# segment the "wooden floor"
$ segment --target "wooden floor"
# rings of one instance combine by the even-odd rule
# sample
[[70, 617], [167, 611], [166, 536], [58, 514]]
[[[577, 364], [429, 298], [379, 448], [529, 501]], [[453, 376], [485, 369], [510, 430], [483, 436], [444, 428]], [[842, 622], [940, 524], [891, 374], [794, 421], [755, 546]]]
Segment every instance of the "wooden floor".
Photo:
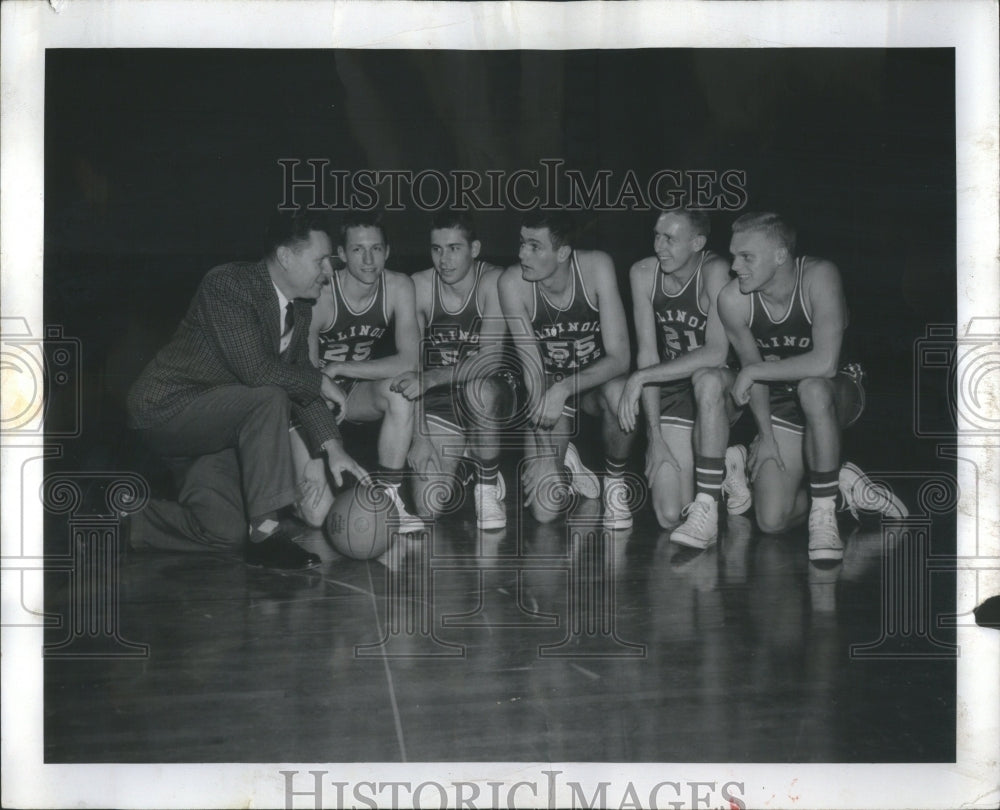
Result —
[[71, 619], [49, 633], [50, 643], [66, 642], [75, 607], [101, 586], [120, 600], [118, 616], [102, 629], [105, 658], [78, 657], [90, 648], [74, 639], [45, 659], [45, 757], [47, 762], [349, 762], [353, 761], [854, 762], [950, 761], [954, 759], [955, 659], [851, 654], [853, 644], [886, 651], [883, 574], [906, 549], [886, 547], [880, 527], [842, 521], [848, 549], [843, 563], [822, 567], [808, 563], [805, 531], [763, 537], [746, 518], [730, 518], [718, 544], [701, 554], [672, 544], [645, 508], [630, 532], [599, 532], [597, 502], [581, 502], [566, 521], [544, 526], [519, 517], [509, 496], [509, 529], [477, 533], [470, 497], [458, 512], [437, 522], [424, 541], [403, 540], [379, 562], [343, 559], [314, 531], [302, 541], [325, 560], [318, 570], [285, 574], [252, 568], [224, 555], [128, 554], [112, 584], [92, 581], [74, 592], [67, 571], [48, 574], [48, 604]]

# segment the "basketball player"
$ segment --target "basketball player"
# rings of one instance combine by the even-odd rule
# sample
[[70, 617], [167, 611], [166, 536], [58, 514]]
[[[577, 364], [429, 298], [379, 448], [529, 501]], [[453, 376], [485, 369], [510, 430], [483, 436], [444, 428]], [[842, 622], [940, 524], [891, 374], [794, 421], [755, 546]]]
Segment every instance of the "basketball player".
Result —
[[716, 309], [717, 294], [729, 280], [729, 263], [705, 248], [711, 224], [704, 212], [681, 210], [662, 212], [654, 225], [654, 256], [635, 263], [630, 272], [638, 350], [638, 369], [628, 379], [619, 406], [619, 420], [623, 430], [630, 432], [635, 428], [640, 398], [647, 425], [648, 443], [646, 473], [658, 522], [665, 528], [678, 525], [684, 507], [695, 499], [695, 493], [711, 496], [714, 507], [725, 492], [730, 514], [741, 514], [750, 507], [751, 495], [746, 479], [746, 449], [740, 446], [726, 448], [725, 457], [708, 455], [702, 450], [707, 432], [728, 434], [729, 419], [737, 413], [735, 405], [710, 416], [723, 419], [723, 425], [695, 424], [694, 387], [700, 383], [702, 368], [725, 366], [729, 345]]
[[532, 420], [523, 479], [526, 502], [539, 522], [550, 522], [562, 511], [565, 483], [582, 496], [596, 499], [601, 493], [600, 482], [583, 466], [569, 439], [578, 408], [601, 418], [606, 459], [605, 524], [611, 529], [631, 527], [632, 517], [625, 502], [623, 476], [631, 439], [618, 425], [617, 408], [629, 363], [630, 350], [625, 317], [611, 258], [601, 251], [578, 251], [573, 246], [573, 222], [568, 212], [535, 210], [525, 214], [520, 231], [519, 263], [506, 268], [499, 281], [500, 301], [523, 368]]
[[499, 468], [499, 447], [495, 436], [501, 407], [512, 402], [511, 386], [501, 377], [489, 374], [497, 365], [506, 328], [498, 300], [497, 281], [502, 269], [478, 259], [481, 247], [468, 212], [444, 210], [433, 217], [430, 234], [432, 267], [413, 275], [418, 325], [424, 338], [420, 373], [406, 372], [395, 380], [391, 388], [420, 403], [409, 459], [416, 472], [417, 507], [422, 515], [433, 516], [454, 493], [458, 463], [466, 454], [476, 468], [475, 502], [478, 527], [489, 531], [506, 526], [505, 487]]
[[[398, 511], [401, 532], [417, 532], [425, 527], [420, 519], [408, 513], [398, 493], [413, 431], [414, 403], [390, 388], [393, 380], [404, 371], [415, 369], [419, 342], [412, 281], [407, 276], [384, 269], [390, 248], [378, 213], [351, 211], [346, 214], [340, 229], [339, 259], [346, 266], [332, 273], [330, 283], [324, 286], [314, 308], [309, 337], [311, 359], [339, 388], [345, 397], [341, 418], [350, 422], [382, 421], [378, 441], [378, 469], [373, 481], [383, 486]], [[312, 526], [322, 525], [333, 499], [324, 470], [310, 454], [296, 429], [291, 433], [300, 490], [299, 511], [303, 519]], [[391, 331], [396, 352], [377, 358], [379, 341]]]
[[[743, 366], [738, 375], [725, 368], [706, 369], [703, 384], [695, 389], [699, 420], [723, 409], [726, 395], [741, 407], [749, 402], [759, 431], [749, 458], [757, 523], [764, 532], [776, 534], [808, 519], [809, 557], [813, 560], [840, 560], [844, 553], [834, 512], [838, 489], [852, 513], [860, 504], [888, 515], [905, 516], [905, 507], [889, 493], [880, 493], [854, 464], [840, 465], [841, 431], [859, 418], [865, 402], [860, 367], [840, 365], [841, 342], [849, 319], [838, 268], [827, 260], [795, 255], [796, 231], [784, 218], [772, 213], [748, 213], [735, 220], [730, 248], [736, 277], [719, 294], [718, 310], [727, 334]], [[684, 528], [688, 539], [705, 542], [714, 532], [711, 510], [696, 498]], [[718, 435], [709, 442], [720, 453], [726, 442]]]

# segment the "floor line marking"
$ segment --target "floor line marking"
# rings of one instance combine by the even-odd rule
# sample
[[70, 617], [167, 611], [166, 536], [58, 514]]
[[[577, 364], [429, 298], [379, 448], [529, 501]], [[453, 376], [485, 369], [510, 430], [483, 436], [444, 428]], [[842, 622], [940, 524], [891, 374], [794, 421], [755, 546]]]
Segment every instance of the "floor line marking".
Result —
[[570, 663], [570, 666], [583, 674], [589, 678], [596, 680], [600, 680], [601, 676], [575, 663]]
[[[408, 762], [405, 743], [399, 710], [395, 695], [394, 684], [388, 661], [388, 656], [383, 655], [382, 660], [387, 680], [390, 702], [392, 710], [397, 738], [403, 762]], [[384, 637], [382, 626], [379, 618], [374, 586], [371, 573], [371, 566], [366, 566], [371, 592], [372, 604], [379, 638]]]

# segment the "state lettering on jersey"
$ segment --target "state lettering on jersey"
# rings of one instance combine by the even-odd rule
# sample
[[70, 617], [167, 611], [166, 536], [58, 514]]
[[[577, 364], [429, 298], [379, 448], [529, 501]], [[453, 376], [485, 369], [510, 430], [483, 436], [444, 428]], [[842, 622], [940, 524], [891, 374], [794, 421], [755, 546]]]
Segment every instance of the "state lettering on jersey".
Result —
[[811, 337], [786, 335], [782, 336], [773, 336], [764, 339], [756, 337], [756, 341], [760, 349], [785, 349], [808, 350], [811, 345]]
[[569, 332], [583, 333], [600, 331], [600, 320], [593, 320], [591, 321], [573, 321], [561, 322], [534, 329], [537, 340], [545, 340]]
[[346, 329], [335, 332], [323, 334], [322, 351], [320, 356], [321, 366], [330, 363], [356, 361], [364, 361], [371, 357], [373, 346], [387, 331], [386, 327], [368, 324], [353, 325]]
[[697, 312], [692, 313], [685, 310], [675, 309], [665, 309], [655, 313], [660, 330], [662, 348], [666, 359], [673, 359], [703, 346], [705, 342], [706, 317]]
[[456, 323], [434, 324], [426, 329], [427, 341], [425, 345], [423, 363], [424, 367], [443, 367], [456, 365], [459, 361], [478, 353], [480, 340], [479, 323], [478, 319], [470, 329]]
[[598, 342], [596, 333], [573, 340], [569, 339], [560, 340], [548, 338], [541, 342], [544, 354], [544, 365], [549, 370], [571, 370], [585, 367], [603, 356], [603, 351]]

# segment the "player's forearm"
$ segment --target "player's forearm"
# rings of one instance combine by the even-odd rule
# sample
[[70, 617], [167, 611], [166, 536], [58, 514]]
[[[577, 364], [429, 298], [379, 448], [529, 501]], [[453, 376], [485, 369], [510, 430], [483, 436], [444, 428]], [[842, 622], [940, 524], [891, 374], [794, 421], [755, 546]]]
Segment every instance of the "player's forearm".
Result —
[[692, 351], [672, 360], [649, 366], [638, 371], [636, 375], [643, 385], [666, 383], [689, 378], [696, 371], [701, 368], [721, 366], [725, 361], [726, 357], [726, 351], [707, 347], [700, 347]]
[[424, 391], [451, 384], [456, 378], [456, 366], [446, 366], [442, 367], [426, 368], [421, 370], [421, 384]]
[[416, 371], [416, 362], [401, 354], [397, 354], [392, 356], [375, 360], [353, 361], [348, 361], [337, 363], [330, 363], [325, 366], [324, 371], [328, 376], [367, 380], [380, 380], [394, 377], [407, 371]]
[[624, 374], [628, 371], [629, 363], [628, 358], [608, 355], [593, 363], [574, 375], [565, 378], [567, 382], [571, 381], [574, 393], [582, 393], [597, 387], [608, 381]]
[[645, 418], [649, 436], [654, 436], [659, 435], [660, 413], [660, 393], [658, 387], [647, 387], [642, 390], [640, 401]]
[[773, 438], [773, 430], [771, 421], [770, 402], [770, 395], [766, 385], [758, 384], [751, 387], [749, 405], [758, 428], [758, 432], [762, 438], [767, 439]]
[[796, 381], [810, 377], [833, 378], [837, 372], [837, 358], [831, 354], [812, 351], [805, 354], [785, 359], [751, 364], [745, 369], [750, 378], [757, 382], [781, 382]]

